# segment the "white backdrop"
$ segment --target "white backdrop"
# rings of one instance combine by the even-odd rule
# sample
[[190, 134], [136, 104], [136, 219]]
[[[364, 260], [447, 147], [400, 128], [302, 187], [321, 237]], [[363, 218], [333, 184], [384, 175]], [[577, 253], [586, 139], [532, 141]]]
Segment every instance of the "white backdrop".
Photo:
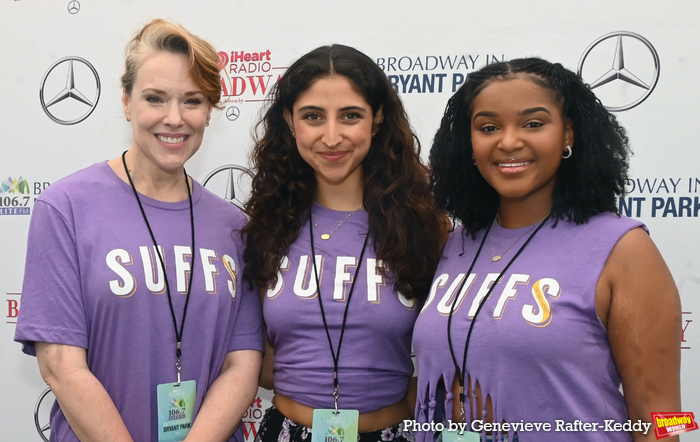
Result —
[[[188, 172], [200, 181], [214, 173], [207, 187], [224, 197], [230, 165], [246, 166], [251, 130], [266, 92], [295, 58], [320, 45], [338, 42], [356, 47], [376, 60], [399, 90], [424, 148], [425, 158], [448, 97], [470, 71], [492, 61], [538, 55], [576, 70], [586, 52], [582, 73], [586, 82], [593, 83], [624, 59], [625, 77], [637, 85], [617, 79], [595, 90], [605, 105], [623, 107], [638, 101], [636, 106], [616, 114], [628, 131], [635, 153], [628, 196], [623, 203], [624, 213], [644, 221], [669, 265], [681, 294], [683, 307], [682, 396], [684, 411], [700, 411], [700, 334], [698, 326], [700, 309], [700, 238], [697, 234], [700, 199], [699, 143], [692, 137], [697, 115], [700, 26], [700, 4], [692, 0], [585, 1], [533, 0], [529, 2], [400, 1], [304, 2], [273, 0], [242, 1], [92, 0], [6, 0], [0, 3], [0, 81], [6, 93], [0, 111], [3, 140], [0, 144], [0, 292], [5, 319], [0, 326], [0, 416], [2, 441], [40, 441], [33, 422], [34, 405], [44, 388], [34, 359], [21, 354], [20, 346], [12, 341], [19, 308], [28, 224], [34, 198], [49, 184], [72, 172], [120, 154], [130, 143], [130, 131], [121, 111], [119, 82], [125, 44], [148, 20], [159, 17], [176, 21], [212, 42], [222, 54], [222, 76], [227, 87], [226, 110], [215, 113], [200, 152], [188, 163]], [[71, 63], [63, 58], [72, 56], [75, 85], [89, 105], [70, 98], [55, 104], [49, 102], [65, 88]], [[249, 438], [268, 403], [269, 393], [263, 392], [250, 407], [245, 425]], [[683, 436], [682, 441], [700, 441], [700, 430]], [[246, 62], [246, 54], [263, 53], [263, 60]], [[82, 118], [92, 106], [95, 111], [77, 124], [64, 124]], [[599, 38], [621, 31], [589, 49]], [[621, 46], [623, 59], [615, 56]]]

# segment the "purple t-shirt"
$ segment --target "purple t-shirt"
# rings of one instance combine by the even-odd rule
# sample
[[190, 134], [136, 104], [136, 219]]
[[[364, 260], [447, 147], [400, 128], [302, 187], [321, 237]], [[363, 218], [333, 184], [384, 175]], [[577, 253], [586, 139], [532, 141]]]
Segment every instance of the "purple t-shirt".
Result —
[[[620, 378], [612, 359], [606, 330], [597, 314], [595, 306], [595, 289], [604, 265], [614, 246], [623, 235], [642, 224], [634, 220], [606, 213], [593, 217], [583, 226], [561, 220], [554, 229], [551, 220], [541, 229], [511, 266], [485, 303], [476, 320], [469, 344], [466, 373], [474, 386], [478, 381], [484, 398], [489, 394], [493, 402], [494, 422], [523, 423], [551, 423], [551, 431], [518, 431], [519, 441], [631, 441], [630, 432], [604, 432], [605, 419], [623, 423], [627, 422], [627, 411], [620, 389]], [[418, 368], [418, 384], [416, 418], [419, 422], [442, 422], [452, 418], [453, 407], [459, 407], [459, 400], [450, 391], [456, 373], [448, 345], [447, 326], [451, 304], [456, 301], [451, 326], [453, 349], [461, 367], [468, 328], [480, 301], [506, 265], [529, 236], [530, 227], [506, 230], [495, 224], [491, 230], [493, 244], [487, 239], [471, 274], [462, 290], [457, 294], [484, 235], [483, 229], [474, 240], [464, 237], [461, 226], [452, 233], [445, 247], [428, 299], [417, 320], [413, 336]], [[575, 420], [601, 424], [597, 431], [568, 433], [556, 430], [558, 420], [573, 424]], [[476, 418], [486, 421], [486, 406], [473, 411]], [[417, 432], [417, 441], [433, 441], [431, 433]], [[465, 406], [467, 417], [477, 405], [473, 394], [471, 407], [468, 400]], [[491, 247], [494, 255], [503, 253], [503, 260], [496, 262], [492, 260]]]
[[[130, 186], [122, 181], [105, 162], [94, 165], [61, 180], [47, 189], [36, 203], [30, 226], [21, 308], [14, 339], [21, 342], [25, 353], [35, 355], [34, 341], [71, 345], [87, 349], [88, 366], [110, 395], [135, 441], [157, 441], [157, 384], [176, 382], [176, 337], [162, 273], [154, 246]], [[194, 276], [182, 341], [182, 380], [196, 380], [198, 410], [208, 389], [217, 376], [227, 352], [246, 349], [263, 350], [261, 314], [258, 296], [240, 283], [243, 247], [238, 231], [246, 221], [238, 209], [214, 195], [195, 182], [193, 194], [196, 257], [192, 270], [191, 231], [188, 201], [165, 203], [140, 195], [148, 219], [166, 262], [166, 270], [179, 327], [182, 320], [188, 280]], [[55, 403], [51, 413], [51, 441], [78, 441], [60, 409]]]
[[[386, 278], [380, 272], [370, 238], [365, 252], [349, 307], [347, 322], [339, 357], [339, 408], [357, 409], [362, 413], [373, 411], [397, 402], [405, 396], [413, 370], [410, 354], [412, 328], [418, 311], [415, 301], [406, 299], [394, 290], [394, 282], [390, 272]], [[307, 221], [301, 228], [298, 237], [283, 260], [276, 287], [267, 291], [263, 309], [268, 335], [275, 351], [274, 372], [275, 391], [313, 408], [333, 408], [333, 361], [319, 306]], [[313, 230], [323, 304], [334, 348], [337, 352], [344, 311], [368, 227], [368, 213], [362, 209], [351, 216], [326, 240], [321, 240], [321, 233], [330, 233], [350, 212], [333, 211], [314, 203], [312, 209], [317, 228]]]

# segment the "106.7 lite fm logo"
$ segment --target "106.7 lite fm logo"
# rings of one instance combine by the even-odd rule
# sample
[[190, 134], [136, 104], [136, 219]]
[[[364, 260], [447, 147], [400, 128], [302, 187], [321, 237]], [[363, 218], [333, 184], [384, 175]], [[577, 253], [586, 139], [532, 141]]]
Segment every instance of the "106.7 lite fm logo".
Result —
[[0, 215], [31, 215], [31, 207], [36, 198], [45, 188], [49, 186], [50, 182], [35, 182], [31, 183], [26, 179], [21, 176], [14, 178], [10, 176], [0, 182]]

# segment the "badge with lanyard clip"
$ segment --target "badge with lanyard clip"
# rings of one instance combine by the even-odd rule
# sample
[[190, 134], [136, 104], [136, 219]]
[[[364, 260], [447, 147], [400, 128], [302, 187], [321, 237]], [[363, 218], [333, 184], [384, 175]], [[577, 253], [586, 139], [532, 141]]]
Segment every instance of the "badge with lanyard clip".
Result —
[[[176, 363], [177, 375], [177, 382], [161, 384], [157, 385], [158, 432], [158, 442], [181, 442], [185, 440], [191, 428], [194, 418], [194, 412], [196, 401], [196, 380], [181, 381], [181, 360], [179, 357]], [[178, 351], [181, 345], [178, 341]]]
[[334, 350], [321, 297], [320, 283], [316, 263], [312, 224], [314, 219], [310, 219], [309, 227], [312, 257], [319, 303], [324, 326], [333, 358], [334, 368], [334, 389], [333, 393], [334, 403], [334, 409], [317, 409], [313, 410], [312, 433], [312, 442], [356, 442], [358, 437], [359, 419], [359, 410], [347, 409], [338, 409], [338, 403], [339, 395], [338, 364], [341, 346], [345, 329], [349, 304], [353, 293], [368, 241], [368, 235], [366, 235], [353, 280], [346, 303], [337, 352]]
[[359, 423], [359, 411], [350, 409], [339, 409], [338, 404], [339, 392], [338, 385], [336, 384], [333, 395], [334, 399], [334, 409], [316, 409], [313, 411], [312, 434], [312, 442], [357, 442]]
[[[178, 330], [167, 274], [163, 257], [130, 174], [126, 161], [126, 150], [122, 155], [122, 161], [124, 169], [157, 253], [163, 273], [170, 310], [174, 326], [177, 343], [176, 348], [176, 359], [177, 383], [157, 384], [158, 442], [180, 442], [184, 441], [192, 426], [196, 401], [196, 380], [181, 381], [181, 372], [182, 368], [181, 359], [182, 354], [181, 344], [184, 325], [191, 292], [193, 276], [190, 276], [187, 292], [182, 321]], [[195, 258], [195, 234], [193, 205], [188, 175], [183, 167], [188, 195], [191, 231], [192, 266], [194, 266]]]

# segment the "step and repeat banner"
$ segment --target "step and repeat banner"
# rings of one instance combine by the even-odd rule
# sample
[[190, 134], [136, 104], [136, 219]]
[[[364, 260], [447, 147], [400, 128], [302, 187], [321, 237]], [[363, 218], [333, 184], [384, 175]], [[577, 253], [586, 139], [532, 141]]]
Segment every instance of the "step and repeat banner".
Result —
[[[146, 22], [158, 17], [176, 21], [213, 43], [220, 55], [224, 110], [214, 112], [200, 152], [188, 163], [188, 172], [213, 192], [240, 205], [246, 196], [245, 176], [252, 129], [267, 93], [287, 67], [302, 54], [322, 44], [341, 43], [359, 48], [378, 63], [403, 99], [422, 146], [425, 160], [447, 100], [472, 71], [492, 62], [536, 55], [578, 71], [603, 102], [627, 128], [634, 152], [627, 196], [619, 203], [622, 214], [645, 221], [673, 274], [682, 299], [682, 410], [700, 412], [700, 167], [700, 141], [696, 140], [700, 62], [700, 4], [693, 1], [589, 1], [565, 2], [554, 0], [486, 2], [365, 1], [344, 2], [260, 0], [256, 1], [80, 0], [5, 0], [0, 3], [1, 64], [0, 80], [4, 93], [0, 116], [3, 138], [0, 145], [0, 291], [3, 321], [0, 325], [0, 414], [2, 441], [40, 441], [53, 395], [42, 396], [46, 388], [40, 377], [35, 359], [21, 354], [20, 345], [12, 342], [20, 305], [28, 226], [35, 199], [53, 182], [79, 169], [117, 156], [130, 145], [131, 133], [122, 111], [120, 81], [125, 45]], [[261, 390], [243, 420], [247, 440], [252, 442], [260, 418], [270, 403], [271, 392]], [[700, 431], [682, 435], [683, 441], [700, 440]]]

